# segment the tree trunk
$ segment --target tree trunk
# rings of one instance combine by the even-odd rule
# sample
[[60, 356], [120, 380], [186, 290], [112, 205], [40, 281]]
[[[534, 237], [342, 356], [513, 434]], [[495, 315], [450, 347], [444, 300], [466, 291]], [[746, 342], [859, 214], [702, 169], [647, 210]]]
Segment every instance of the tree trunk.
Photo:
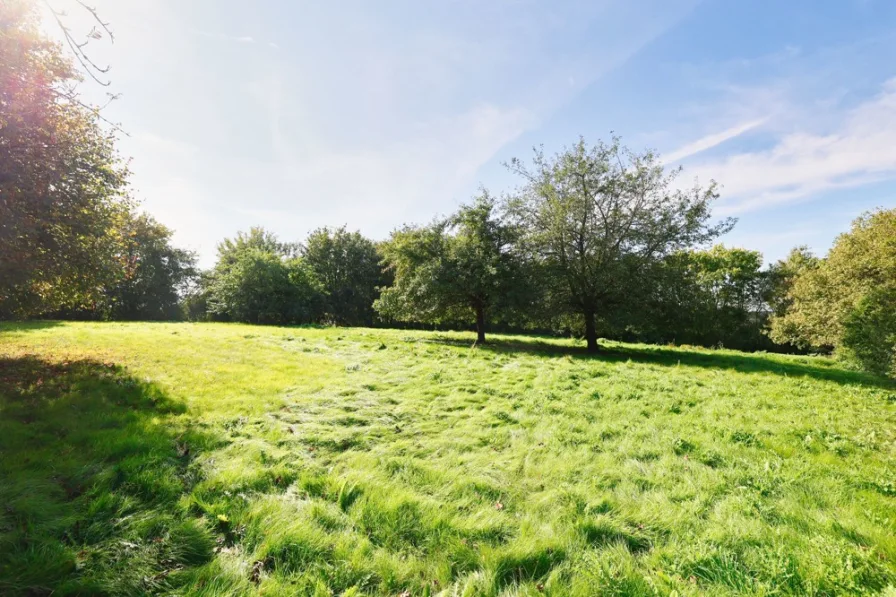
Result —
[[483, 344], [486, 342], [485, 331], [485, 315], [484, 308], [480, 306], [475, 307], [476, 313], [476, 322], [477, 340], [477, 344]]
[[599, 349], [595, 324], [595, 316], [594, 312], [589, 310], [584, 313], [585, 321], [585, 333], [587, 344], [587, 350], [590, 352], [597, 352]]

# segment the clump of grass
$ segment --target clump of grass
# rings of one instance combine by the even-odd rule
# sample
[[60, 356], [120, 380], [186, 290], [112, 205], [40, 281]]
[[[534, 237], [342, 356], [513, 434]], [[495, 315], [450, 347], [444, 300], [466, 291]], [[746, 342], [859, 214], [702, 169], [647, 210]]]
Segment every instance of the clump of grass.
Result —
[[633, 554], [638, 554], [649, 550], [651, 546], [649, 538], [642, 532], [636, 529], [631, 529], [607, 516], [600, 516], [591, 520], [587, 520], [579, 527], [586, 541], [590, 544], [598, 547], [602, 547], [617, 543], [623, 545]]
[[839, 369], [829, 359], [608, 343], [596, 357], [565, 340], [499, 336], [474, 350], [465, 334], [203, 324], [4, 324], [0, 334], [0, 594], [73, 594], [570, 595], [874, 594], [896, 584], [896, 493], [893, 489], [896, 421], [893, 385], [883, 380]]
[[186, 473], [192, 456], [185, 446], [201, 449], [209, 445], [199, 434], [161, 425], [160, 418], [185, 411], [182, 404], [167, 397], [159, 387], [139, 381], [109, 360], [52, 360], [35, 356], [7, 355], [0, 357], [0, 449], [4, 457], [0, 461], [0, 501], [4, 506], [0, 521], [0, 592], [5, 594], [72, 593], [135, 593], [165, 589], [168, 574], [185, 567], [201, 566], [213, 558], [214, 541], [208, 524], [180, 508], [178, 501], [191, 484]]

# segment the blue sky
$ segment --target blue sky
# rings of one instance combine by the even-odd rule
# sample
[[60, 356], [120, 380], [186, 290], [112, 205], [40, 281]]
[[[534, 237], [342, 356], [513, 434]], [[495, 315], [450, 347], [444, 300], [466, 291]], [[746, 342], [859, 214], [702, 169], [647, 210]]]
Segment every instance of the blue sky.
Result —
[[[594, 141], [617, 132], [630, 147], [659, 149], [669, 165], [684, 165], [683, 181], [716, 179], [723, 187], [716, 214], [739, 217], [739, 225], [722, 242], [761, 250], [770, 261], [801, 243], [823, 253], [856, 216], [872, 207], [896, 207], [896, 2], [889, 0], [613, 0], [535, 2], [526, 0], [365, 1], [97, 0], [95, 5], [117, 33], [114, 45], [96, 44], [93, 56], [111, 64], [112, 90], [122, 95], [105, 112], [131, 135], [121, 141], [122, 152], [132, 158], [134, 190], [146, 210], [175, 230], [177, 243], [199, 251], [203, 266], [214, 264], [216, 242], [252, 225], [263, 225], [288, 240], [300, 240], [316, 226], [344, 224], [378, 240], [404, 222], [424, 222], [467, 201], [481, 183], [496, 192], [511, 191], [516, 183], [501, 164], [539, 144], [551, 153], [583, 136]], [[98, 98], [105, 90], [91, 85], [87, 95]]]

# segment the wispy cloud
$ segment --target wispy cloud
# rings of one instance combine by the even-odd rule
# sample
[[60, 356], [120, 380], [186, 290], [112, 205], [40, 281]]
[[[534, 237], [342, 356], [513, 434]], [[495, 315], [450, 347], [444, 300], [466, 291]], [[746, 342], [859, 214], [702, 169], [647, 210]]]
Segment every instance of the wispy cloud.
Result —
[[769, 148], [758, 151], [734, 153], [726, 157], [704, 161], [689, 169], [703, 179], [714, 178], [723, 185], [723, 199], [719, 210], [730, 215], [802, 199], [834, 189], [852, 187], [896, 176], [896, 78], [885, 83], [877, 95], [842, 114], [837, 122], [826, 132], [793, 132], [783, 135]]
[[[268, 117], [274, 160], [270, 162], [253, 162], [230, 169], [238, 176], [246, 176], [246, 183], [264, 181], [257, 193], [268, 198], [265, 206], [254, 206], [250, 214], [243, 208], [234, 206], [241, 214], [255, 217], [257, 223], [279, 229], [301, 203], [303, 222], [336, 222], [378, 231], [380, 236], [405, 221], [422, 221], [431, 218], [435, 213], [449, 209], [457, 191], [472, 180], [479, 168], [501, 148], [537, 123], [537, 114], [521, 106], [503, 107], [489, 103], [480, 103], [458, 114], [431, 118], [371, 147], [346, 147], [317, 138], [306, 144], [292, 133], [286, 84], [277, 78], [253, 85], [253, 93]], [[301, 189], [302, 196], [283, 197], [282, 188]], [[303, 235], [308, 230], [295, 230], [292, 235]]]
[[674, 163], [713, 148], [756, 128], [765, 123], [769, 119], [765, 117], [736, 125], [720, 132], [708, 135], [682, 146], [675, 150], [663, 156], [666, 163]]
[[[253, 36], [247, 35], [231, 35], [200, 30], [194, 30], [195, 34], [205, 38], [222, 41], [243, 44], [253, 44], [260, 43]], [[270, 47], [276, 47], [276, 44], [269, 42], [266, 44]]]

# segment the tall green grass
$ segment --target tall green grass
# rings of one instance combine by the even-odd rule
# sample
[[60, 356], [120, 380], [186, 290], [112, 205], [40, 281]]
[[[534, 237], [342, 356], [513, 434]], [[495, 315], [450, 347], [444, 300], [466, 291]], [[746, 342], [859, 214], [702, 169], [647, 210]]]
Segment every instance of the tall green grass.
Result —
[[846, 371], [827, 359], [606, 343], [604, 353], [592, 357], [571, 341], [497, 336], [492, 344], [473, 348], [469, 335], [358, 329], [267, 328], [212, 324], [107, 324], [9, 324], [0, 328], [0, 594], [355, 595], [633, 595], [878, 594], [896, 585], [896, 388], [883, 380]]

